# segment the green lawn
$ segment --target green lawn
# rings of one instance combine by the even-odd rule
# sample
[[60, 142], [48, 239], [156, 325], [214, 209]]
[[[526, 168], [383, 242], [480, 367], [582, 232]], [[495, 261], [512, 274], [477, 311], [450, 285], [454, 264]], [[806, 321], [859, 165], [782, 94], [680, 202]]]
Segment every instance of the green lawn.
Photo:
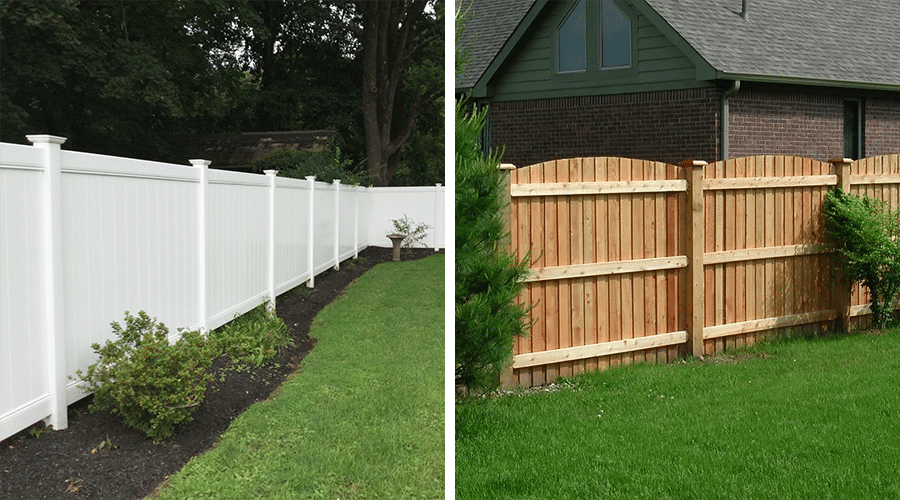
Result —
[[234, 422], [213, 450], [190, 461], [179, 474], [173, 476], [160, 498], [185, 500], [195, 498], [234, 499], [265, 498], [269, 499], [336, 498], [428, 499], [444, 497], [444, 256], [438, 255], [422, 260], [378, 265], [349, 287], [341, 298], [324, 309], [314, 321], [311, 335], [319, 340], [298, 371], [283, 385], [271, 401], [256, 404]]
[[789, 340], [758, 347], [739, 356], [708, 358], [703, 362], [632, 366], [576, 377], [556, 392], [511, 395], [456, 404], [456, 498], [461, 499], [746, 499], [900, 499], [900, 330], [885, 333]]

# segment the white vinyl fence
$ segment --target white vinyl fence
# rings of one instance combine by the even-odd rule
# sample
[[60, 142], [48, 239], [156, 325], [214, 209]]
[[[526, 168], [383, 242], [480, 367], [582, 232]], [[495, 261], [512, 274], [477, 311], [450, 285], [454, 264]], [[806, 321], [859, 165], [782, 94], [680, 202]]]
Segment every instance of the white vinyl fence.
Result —
[[445, 188], [440, 186], [407, 188], [369, 188], [277, 177], [274, 171], [259, 175], [208, 169], [209, 161], [191, 159], [192, 167], [60, 150], [63, 137], [29, 136], [33, 146], [0, 143], [0, 439], [4, 439], [41, 420], [61, 430], [67, 426], [66, 406], [86, 396], [73, 377], [96, 360], [91, 345], [111, 338], [110, 322], [123, 322], [124, 312], [144, 311], [166, 324], [174, 335], [179, 327], [210, 330], [257, 306], [298, 285], [314, 286], [315, 276], [355, 256], [367, 246], [389, 246], [390, 220], [406, 216], [430, 226], [428, 245], [438, 249], [444, 247]]

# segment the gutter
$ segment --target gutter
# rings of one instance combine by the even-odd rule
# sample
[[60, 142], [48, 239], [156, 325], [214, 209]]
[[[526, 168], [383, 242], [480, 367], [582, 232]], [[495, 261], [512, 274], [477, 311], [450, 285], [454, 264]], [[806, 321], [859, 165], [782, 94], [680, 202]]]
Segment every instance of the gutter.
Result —
[[737, 92], [740, 88], [741, 80], [734, 80], [732, 87], [725, 92], [721, 99], [720, 126], [720, 161], [728, 160], [729, 142], [729, 123], [730, 119], [729, 106], [729, 98]]

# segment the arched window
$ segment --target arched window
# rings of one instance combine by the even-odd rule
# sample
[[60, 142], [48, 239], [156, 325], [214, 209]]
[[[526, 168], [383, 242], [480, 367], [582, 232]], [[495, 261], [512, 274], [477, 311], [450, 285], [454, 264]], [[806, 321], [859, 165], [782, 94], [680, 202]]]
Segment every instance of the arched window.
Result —
[[557, 29], [557, 73], [570, 73], [586, 71], [587, 56], [586, 35], [586, 0], [579, 0]]

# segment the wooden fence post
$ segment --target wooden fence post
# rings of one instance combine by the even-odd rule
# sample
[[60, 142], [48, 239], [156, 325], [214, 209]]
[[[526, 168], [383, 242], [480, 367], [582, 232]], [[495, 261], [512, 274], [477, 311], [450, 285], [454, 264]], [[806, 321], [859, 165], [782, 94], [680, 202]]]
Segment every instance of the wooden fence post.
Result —
[[56, 430], [66, 429], [68, 425], [67, 416], [67, 379], [65, 325], [65, 296], [63, 286], [63, 270], [61, 172], [61, 146], [67, 138], [48, 135], [27, 135], [27, 139], [36, 147], [42, 149], [44, 154], [43, 163], [44, 171], [43, 194], [44, 214], [42, 223], [43, 227], [43, 282], [45, 302], [44, 313], [47, 343], [47, 370], [50, 413], [45, 422]]
[[434, 237], [434, 251], [437, 252], [439, 251], [439, 244], [438, 235], [440, 219], [440, 201], [441, 183], [435, 183], [435, 214]]
[[[833, 294], [833, 300], [839, 316], [841, 332], [849, 332], [850, 326], [851, 290], [852, 283], [844, 273], [836, 266], [834, 266], [835, 274], [835, 280]], [[836, 158], [828, 161], [834, 166], [834, 170], [838, 180], [837, 187], [850, 194], [851, 185], [850, 182], [850, 167], [853, 160], [848, 158]]]
[[687, 282], [690, 298], [686, 302], [689, 309], [686, 313], [689, 352], [693, 356], [700, 356], [704, 354], [704, 343], [703, 339], [705, 290], [704, 273], [704, 245], [705, 237], [703, 187], [703, 169], [708, 163], [701, 160], [684, 161], [678, 164], [687, 170], [686, 175], [688, 183], [688, 188], [686, 200], [686, 208], [689, 215], [689, 221], [686, 227], [687, 237], [688, 278]]
[[[507, 230], [504, 234], [504, 239], [501, 247], [508, 251], [513, 252], [510, 235], [511, 207], [510, 182], [510, 172], [516, 168], [513, 164], [501, 164], [497, 167], [501, 172], [503, 190], [505, 198], [503, 206], [503, 217]], [[501, 389], [506, 390], [512, 389], [517, 385], [515, 379], [511, 359], [509, 365], [502, 370], [500, 374], [500, 385]]]
[[197, 266], [198, 272], [198, 301], [200, 321], [199, 328], [203, 331], [209, 331], [208, 297], [207, 254], [207, 202], [208, 180], [208, 168], [211, 163], [211, 160], [191, 159], [190, 163], [199, 170], [198, 175], [199, 180], [197, 210], [198, 230], [198, 239], [197, 252], [198, 262]]

